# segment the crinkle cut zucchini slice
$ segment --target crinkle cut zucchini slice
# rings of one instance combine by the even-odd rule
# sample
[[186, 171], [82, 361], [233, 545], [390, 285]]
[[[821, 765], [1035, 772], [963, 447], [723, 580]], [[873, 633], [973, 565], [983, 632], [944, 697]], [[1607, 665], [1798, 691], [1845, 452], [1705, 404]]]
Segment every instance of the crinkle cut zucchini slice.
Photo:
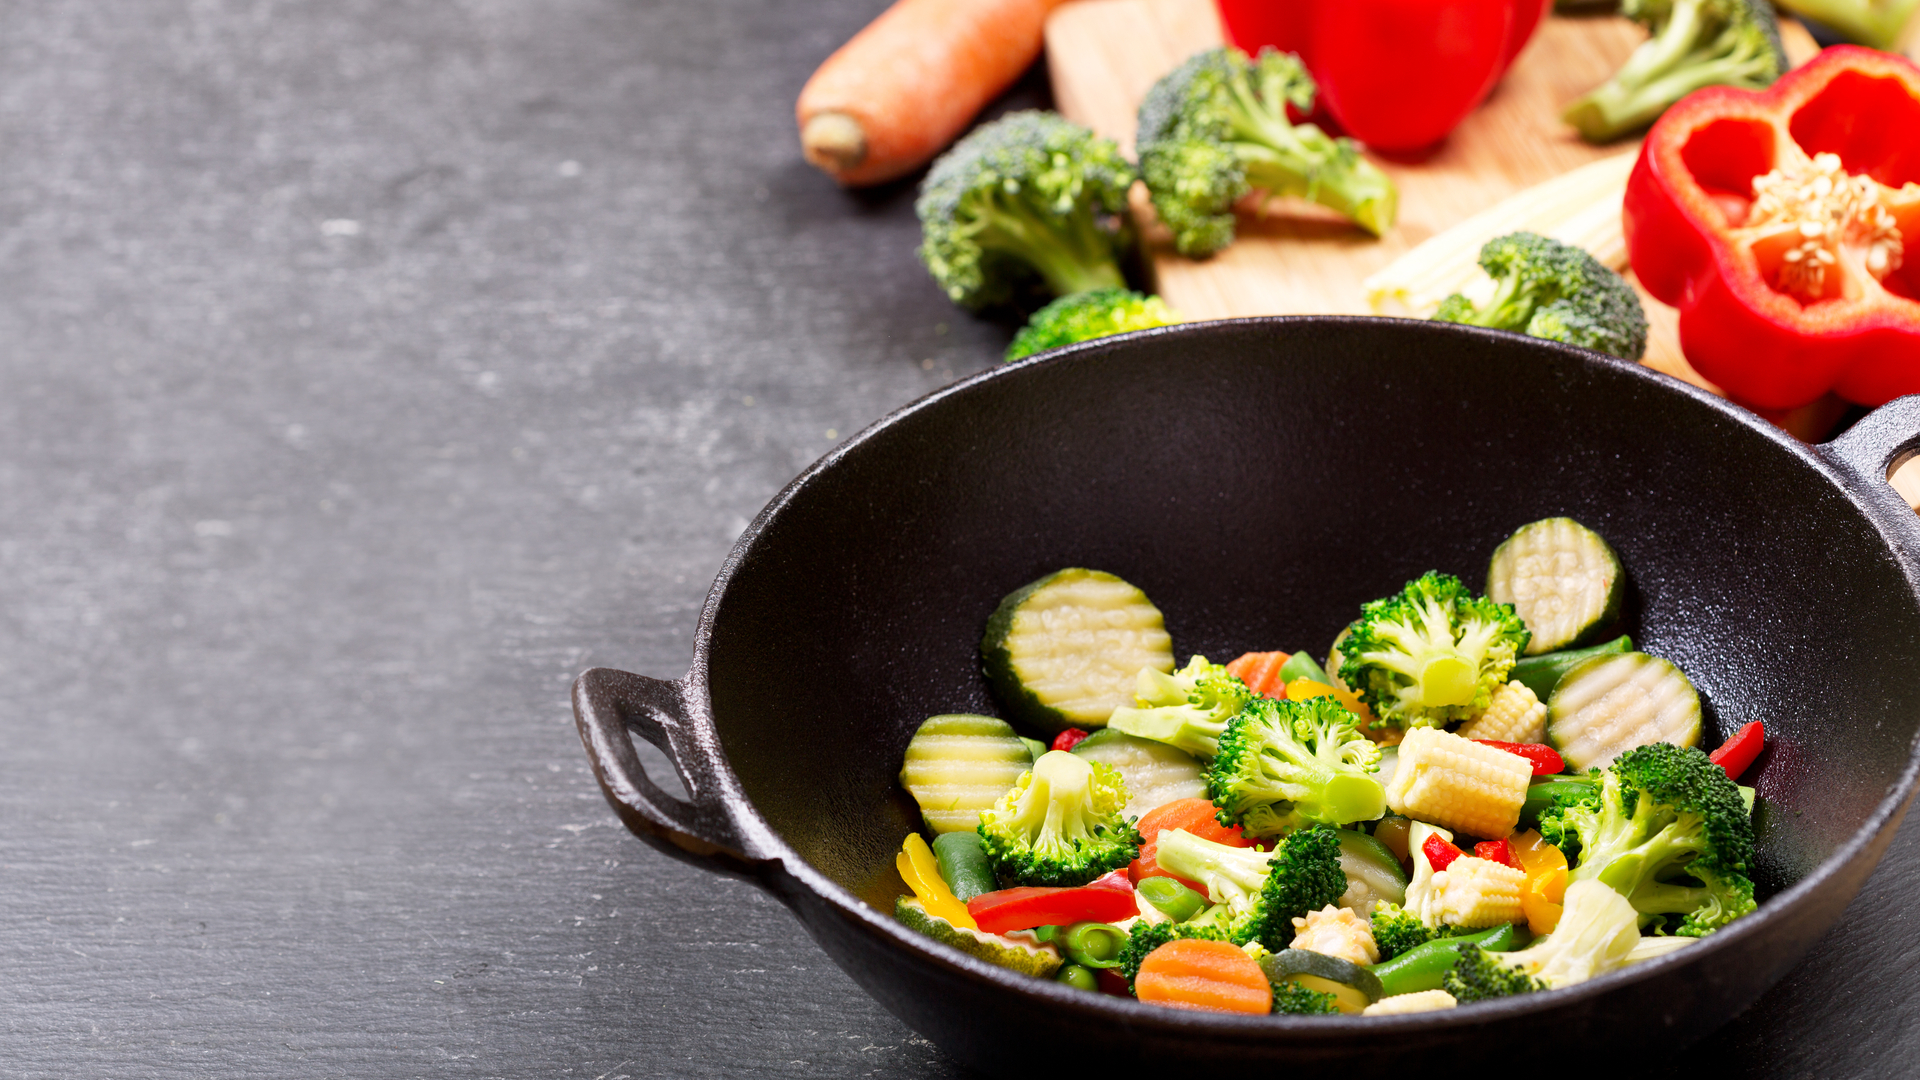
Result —
[[1591, 641], [1618, 618], [1625, 589], [1625, 573], [1616, 554], [1603, 538], [1569, 517], [1544, 519], [1521, 527], [1493, 553], [1487, 576], [1487, 595], [1496, 602], [1513, 605], [1533, 635], [1526, 652], [1535, 655]]
[[1088, 729], [1104, 727], [1114, 708], [1133, 703], [1135, 679], [1142, 666], [1170, 673], [1175, 668], [1171, 643], [1162, 614], [1140, 589], [1109, 573], [1071, 567], [1051, 574], [1007, 596], [989, 619], [982, 646], [984, 670], [995, 695], [1013, 719], [1050, 733], [1073, 727]]
[[1594, 657], [1573, 668], [1560, 681], [1548, 703], [1547, 739], [1576, 772], [1609, 765], [1618, 755], [1639, 746], [1665, 741], [1680, 746], [1696, 746], [1700, 740], [1702, 715], [1698, 694], [1688, 678], [1673, 663], [1638, 651]]

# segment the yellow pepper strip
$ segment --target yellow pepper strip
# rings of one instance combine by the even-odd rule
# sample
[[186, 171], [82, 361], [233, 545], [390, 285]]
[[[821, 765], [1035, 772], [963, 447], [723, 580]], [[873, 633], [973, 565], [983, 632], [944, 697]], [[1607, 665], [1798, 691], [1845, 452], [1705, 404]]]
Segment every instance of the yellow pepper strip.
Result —
[[1311, 698], [1332, 695], [1345, 708], [1360, 718], [1360, 730], [1370, 738], [1387, 745], [1396, 745], [1405, 734], [1396, 728], [1376, 728], [1372, 726], [1375, 718], [1366, 704], [1350, 691], [1319, 682], [1303, 675], [1287, 683], [1285, 689], [1285, 697], [1289, 700], [1303, 701]]
[[922, 902], [928, 914], [941, 918], [956, 927], [972, 930], [979, 928], [965, 905], [957, 899], [940, 875], [936, 856], [923, 838], [915, 832], [909, 833], [896, 860], [896, 866], [902, 878]]
[[1527, 875], [1527, 880], [1522, 892], [1522, 909], [1527, 918], [1530, 930], [1537, 935], [1549, 933], [1556, 927], [1562, 912], [1562, 904], [1567, 883], [1568, 862], [1560, 849], [1545, 841], [1536, 831], [1529, 830], [1510, 837], [1509, 843], [1515, 858]]

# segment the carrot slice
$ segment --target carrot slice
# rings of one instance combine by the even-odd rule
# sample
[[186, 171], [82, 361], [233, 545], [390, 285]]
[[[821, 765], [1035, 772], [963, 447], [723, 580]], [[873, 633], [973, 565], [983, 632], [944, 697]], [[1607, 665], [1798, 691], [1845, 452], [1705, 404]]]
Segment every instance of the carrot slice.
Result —
[[1281, 670], [1292, 654], [1287, 651], [1273, 652], [1249, 652], [1225, 665], [1227, 672], [1241, 679], [1255, 694], [1268, 697], [1284, 697], [1284, 682], [1280, 677]]
[[1148, 877], [1162, 876], [1172, 878], [1205, 895], [1206, 889], [1202, 884], [1178, 877], [1159, 868], [1156, 860], [1158, 835], [1164, 830], [1179, 829], [1213, 842], [1248, 848], [1255, 843], [1244, 836], [1239, 827], [1223, 827], [1217, 822], [1215, 805], [1203, 798], [1189, 798], [1169, 802], [1143, 816], [1136, 826], [1143, 840], [1138, 856], [1129, 866], [1129, 877], [1136, 883]]
[[1240, 948], [1223, 941], [1196, 939], [1176, 939], [1159, 946], [1143, 960], [1134, 986], [1138, 1000], [1179, 1008], [1262, 1014], [1272, 1010], [1272, 987], [1258, 963]]
[[1040, 53], [1046, 16], [1062, 0], [899, 0], [822, 63], [801, 92], [795, 108], [804, 152], [808, 160], [848, 187], [872, 184], [907, 174], [932, 159], [966, 128], [977, 113], [1024, 72]]

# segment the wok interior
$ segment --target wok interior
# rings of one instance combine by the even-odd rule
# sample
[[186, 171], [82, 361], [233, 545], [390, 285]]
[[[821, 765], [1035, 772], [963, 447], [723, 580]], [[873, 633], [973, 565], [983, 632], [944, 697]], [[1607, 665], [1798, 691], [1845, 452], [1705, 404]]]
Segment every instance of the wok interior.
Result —
[[1142, 587], [1164, 612], [1179, 662], [1196, 652], [1222, 662], [1250, 649], [1324, 650], [1361, 604], [1432, 568], [1455, 573], [1479, 589], [1492, 548], [1520, 523], [1567, 514], [1597, 530], [1616, 547], [1631, 579], [1626, 628], [1640, 648], [1678, 663], [1703, 696], [1708, 748], [1747, 720], [1765, 720], [1771, 745], [1748, 780], [1762, 795], [1756, 880], [1764, 896], [1801, 878], [1859, 827], [1905, 768], [1919, 718], [1911, 673], [1920, 669], [1920, 619], [1911, 590], [1868, 520], [1804, 457], [1656, 376], [1521, 338], [1419, 323], [1326, 319], [1212, 323], [1113, 343], [988, 379], [903, 416], [803, 483], [754, 539], [728, 583], [711, 627], [709, 682], [722, 745], [752, 802], [787, 843], [824, 874], [884, 910], [902, 890], [891, 857], [919, 816], [895, 780], [906, 741], [928, 714], [996, 710], [979, 671], [977, 647], [986, 617], [1007, 592], [1065, 565], [1109, 570]]

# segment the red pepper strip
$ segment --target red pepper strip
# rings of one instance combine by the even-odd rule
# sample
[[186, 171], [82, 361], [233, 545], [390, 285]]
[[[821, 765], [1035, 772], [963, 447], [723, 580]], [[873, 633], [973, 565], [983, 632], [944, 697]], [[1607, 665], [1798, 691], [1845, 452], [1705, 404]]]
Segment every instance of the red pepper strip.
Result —
[[1765, 745], [1764, 727], [1760, 721], [1753, 721], [1744, 725], [1719, 748], [1709, 755], [1710, 759], [1724, 768], [1729, 778], [1737, 782], [1742, 774], [1750, 767]]
[[1563, 773], [1566, 767], [1563, 759], [1550, 745], [1533, 743], [1524, 744], [1489, 740], [1471, 740], [1524, 758], [1532, 764], [1534, 776], [1557, 775]]
[[1474, 848], [1474, 856], [1511, 867], [1519, 868], [1512, 851], [1510, 843], [1506, 839], [1478, 842]]
[[1463, 851], [1436, 835], [1430, 835], [1423, 844], [1421, 850], [1435, 873], [1444, 870], [1453, 862], [1464, 855]]
[[1080, 742], [1088, 738], [1090, 733], [1084, 730], [1076, 728], [1068, 728], [1057, 734], [1050, 745], [1050, 751], [1070, 751]]
[[1094, 969], [1094, 974], [1098, 990], [1106, 994], [1123, 997], [1131, 997], [1132, 993], [1124, 976], [1117, 969]]
[[[1920, 200], [1906, 184], [1920, 179], [1920, 67], [1891, 54], [1845, 45], [1827, 49], [1762, 92], [1713, 87], [1694, 92], [1669, 109], [1651, 129], [1628, 182], [1623, 205], [1623, 228], [1634, 273], [1655, 298], [1679, 308], [1679, 337], [1685, 357], [1700, 374], [1749, 408], [1776, 415], [1813, 403], [1831, 391], [1856, 404], [1876, 405], [1920, 389], [1920, 260], [1911, 255], [1920, 226]], [[1837, 157], [1840, 175], [1820, 175], [1819, 154]], [[1905, 236], [1909, 255], [1896, 261], [1885, 241]], [[1764, 180], [1787, 195], [1757, 199], [1755, 180]], [[1856, 190], [1870, 177], [1872, 199]]]
[[1123, 872], [1116, 871], [1080, 888], [1022, 887], [980, 894], [967, 901], [968, 909], [982, 932], [997, 934], [1049, 925], [1069, 925], [1081, 921], [1113, 922], [1136, 916], [1139, 912], [1131, 884]]

